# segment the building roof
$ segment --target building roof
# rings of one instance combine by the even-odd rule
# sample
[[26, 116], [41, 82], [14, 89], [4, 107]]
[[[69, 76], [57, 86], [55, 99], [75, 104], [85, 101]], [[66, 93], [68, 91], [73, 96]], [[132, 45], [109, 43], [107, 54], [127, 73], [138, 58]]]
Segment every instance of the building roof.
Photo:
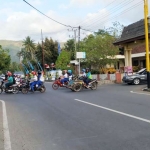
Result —
[[[116, 45], [122, 44], [126, 43], [133, 42], [136, 40], [140, 40], [145, 39], [145, 30], [144, 19], [142, 19], [138, 21], [125, 27], [124, 28], [120, 39], [119, 39], [112, 44]], [[149, 26], [149, 35], [150, 33], [150, 24]]]

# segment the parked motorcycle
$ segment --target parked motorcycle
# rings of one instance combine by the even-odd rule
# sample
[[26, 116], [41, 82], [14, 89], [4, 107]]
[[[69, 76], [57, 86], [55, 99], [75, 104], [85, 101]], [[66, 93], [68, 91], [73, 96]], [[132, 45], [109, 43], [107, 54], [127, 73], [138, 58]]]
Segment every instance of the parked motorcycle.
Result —
[[[26, 84], [22, 85], [22, 90], [20, 91], [24, 94], [27, 94], [30, 90], [31, 92], [30, 86], [30, 82], [31, 81], [27, 80]], [[44, 93], [46, 90], [46, 88], [43, 82], [41, 86], [40, 84], [40, 87], [37, 87], [35, 84], [34, 89], [34, 91], [41, 91], [39, 92]]]
[[75, 81], [73, 85], [72, 86], [73, 91], [78, 92], [82, 90], [83, 88], [87, 89], [96, 90], [97, 88], [98, 83], [96, 79], [94, 79], [90, 81], [89, 84], [91, 86], [87, 87], [86, 88], [84, 81], [82, 80]]
[[7, 88], [4, 86], [4, 83], [6, 82], [2, 81], [1, 80], [0, 90], [0, 94], [4, 91], [6, 93], [10, 93], [17, 94], [19, 92], [19, 88], [17, 84], [14, 84], [10, 86]]

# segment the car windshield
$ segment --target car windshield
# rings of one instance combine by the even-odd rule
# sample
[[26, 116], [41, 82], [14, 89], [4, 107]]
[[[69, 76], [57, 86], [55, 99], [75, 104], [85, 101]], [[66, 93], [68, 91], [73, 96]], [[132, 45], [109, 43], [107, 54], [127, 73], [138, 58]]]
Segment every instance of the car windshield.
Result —
[[20, 71], [21, 72], [16, 72], [13, 74], [24, 74], [24, 73]]
[[146, 68], [144, 68], [140, 70], [136, 73], [139, 74], [140, 74], [146, 70]]

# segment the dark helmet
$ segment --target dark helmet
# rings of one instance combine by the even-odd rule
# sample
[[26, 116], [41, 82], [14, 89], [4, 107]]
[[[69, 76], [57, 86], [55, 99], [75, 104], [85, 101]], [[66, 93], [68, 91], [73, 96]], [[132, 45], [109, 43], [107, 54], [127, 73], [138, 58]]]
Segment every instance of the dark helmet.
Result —
[[38, 70], [38, 74], [41, 74], [41, 72], [42, 71]]

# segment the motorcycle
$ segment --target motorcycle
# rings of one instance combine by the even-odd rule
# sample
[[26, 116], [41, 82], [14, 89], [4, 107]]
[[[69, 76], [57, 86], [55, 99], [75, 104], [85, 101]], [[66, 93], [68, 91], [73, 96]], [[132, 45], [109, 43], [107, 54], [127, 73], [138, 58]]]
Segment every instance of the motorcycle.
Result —
[[4, 86], [4, 83], [6, 82], [2, 81], [1, 80], [0, 91], [0, 95], [4, 90], [6, 94], [7, 93], [11, 93], [16, 94], [19, 92], [19, 88], [17, 84], [14, 84], [10, 86], [7, 88]]
[[61, 82], [61, 78], [56, 79], [53, 83], [52, 86], [53, 89], [56, 90], [60, 87], [64, 87], [68, 88], [72, 90], [72, 86], [75, 80], [76, 81], [78, 78], [78, 76], [74, 76], [73, 75], [72, 80], [65, 82], [64, 81], [64, 86]]
[[[22, 85], [22, 90], [20, 91], [24, 94], [26, 94], [30, 91], [32, 91], [30, 88], [30, 80], [27, 80], [26, 84]], [[39, 92], [44, 93], [46, 90], [46, 88], [43, 82], [41, 86], [40, 84], [40, 87], [37, 87], [37, 85], [34, 85], [34, 91], [41, 91]]]
[[65, 84], [64, 85], [61, 83], [61, 79], [59, 78], [57, 79], [56, 79], [52, 85], [52, 87], [55, 91], [56, 90], [60, 87], [66, 87], [68, 85], [68, 81], [63, 83]]
[[76, 92], [78, 92], [82, 90], [83, 88], [87, 89], [96, 90], [97, 88], [98, 83], [96, 79], [92, 79], [89, 83], [90, 86], [88, 87], [85, 85], [84, 81], [80, 79], [80, 80], [74, 82], [74, 84], [72, 86], [72, 90]]

